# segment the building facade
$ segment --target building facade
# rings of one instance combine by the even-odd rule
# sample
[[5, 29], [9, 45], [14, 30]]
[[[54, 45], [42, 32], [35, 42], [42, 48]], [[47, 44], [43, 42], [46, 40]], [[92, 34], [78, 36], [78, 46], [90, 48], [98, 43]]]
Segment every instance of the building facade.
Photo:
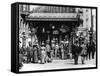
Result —
[[25, 32], [24, 35], [26, 36], [25, 41], [25, 46], [28, 46], [28, 42], [31, 41], [31, 36], [29, 35], [31, 31], [32, 28], [36, 29], [33, 31], [36, 33], [39, 43], [42, 44], [43, 42], [46, 43], [46, 41], [50, 41], [50, 43], [53, 41], [55, 41], [59, 43], [62, 41], [67, 40], [68, 40], [69, 44], [69, 50], [71, 50], [71, 45], [74, 41], [75, 39], [73, 38], [75, 33], [78, 36], [82, 35], [87, 39], [85, 40], [89, 41], [89, 32], [92, 26], [93, 30], [94, 29], [93, 25], [96, 26], [96, 23], [94, 18], [96, 18], [95, 13], [94, 16], [91, 12], [91, 10], [93, 11], [92, 9], [88, 8], [81, 8], [69, 7], [65, 7], [49, 6], [43, 6], [23, 5], [18, 6], [20, 7], [19, 12], [20, 10], [19, 15], [19, 30], [20, 40], [22, 43], [23, 46], [23, 42], [22, 35], [23, 37], [23, 32]]

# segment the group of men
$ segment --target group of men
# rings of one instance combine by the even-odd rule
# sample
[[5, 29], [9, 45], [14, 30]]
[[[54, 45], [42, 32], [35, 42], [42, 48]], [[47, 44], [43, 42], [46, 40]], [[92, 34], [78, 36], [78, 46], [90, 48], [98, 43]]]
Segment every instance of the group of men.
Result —
[[96, 48], [94, 47], [96, 47], [94, 42], [90, 43], [85, 43], [83, 40], [83, 43], [82, 41], [80, 45], [77, 40], [72, 46], [72, 53], [74, 60], [74, 64], [78, 64], [78, 59], [80, 55], [81, 57], [81, 61], [83, 65], [85, 62], [85, 60], [89, 59], [90, 61], [91, 58], [94, 59]]

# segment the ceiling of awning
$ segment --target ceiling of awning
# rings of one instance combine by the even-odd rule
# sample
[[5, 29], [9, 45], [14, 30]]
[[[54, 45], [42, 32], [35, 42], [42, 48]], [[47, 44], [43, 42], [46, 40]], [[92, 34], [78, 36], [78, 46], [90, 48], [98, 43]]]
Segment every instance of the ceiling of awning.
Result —
[[57, 19], [59, 18], [27, 18], [26, 21], [78, 21], [78, 19], [77, 18], [73, 18], [67, 19], [63, 18]]

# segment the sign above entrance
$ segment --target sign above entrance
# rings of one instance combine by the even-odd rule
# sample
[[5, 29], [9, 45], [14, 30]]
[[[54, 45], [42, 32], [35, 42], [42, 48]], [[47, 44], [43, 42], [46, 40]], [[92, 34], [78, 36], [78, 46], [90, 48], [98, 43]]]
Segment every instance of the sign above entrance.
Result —
[[30, 21], [30, 20], [34, 21], [33, 20], [39, 21], [37, 20], [44, 21], [78, 21], [77, 13], [44, 13], [46, 14], [42, 13], [33, 13], [31, 14], [27, 16], [26, 15], [26, 20]]
[[27, 18], [77, 18], [77, 13], [44, 13], [46, 14], [42, 13], [34, 13], [30, 14]]

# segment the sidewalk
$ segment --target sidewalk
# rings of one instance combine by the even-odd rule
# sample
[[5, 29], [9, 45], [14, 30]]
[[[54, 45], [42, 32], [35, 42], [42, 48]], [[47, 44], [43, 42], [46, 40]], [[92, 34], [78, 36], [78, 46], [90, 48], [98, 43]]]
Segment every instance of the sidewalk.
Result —
[[96, 67], [96, 63], [95, 59], [87, 60], [85, 60], [85, 64], [81, 64], [81, 59], [80, 56], [78, 62], [80, 63], [78, 65], [74, 65], [74, 60], [73, 59], [61, 60], [56, 59], [58, 60], [53, 60], [53, 62], [52, 63], [38, 64], [34, 64], [32, 63], [28, 64], [24, 64], [24, 65], [21, 70], [20, 68], [20, 71], [31, 71], [40, 70], [44, 70], [57, 69], [64, 69], [77, 68], [81, 68], [92, 67]]

